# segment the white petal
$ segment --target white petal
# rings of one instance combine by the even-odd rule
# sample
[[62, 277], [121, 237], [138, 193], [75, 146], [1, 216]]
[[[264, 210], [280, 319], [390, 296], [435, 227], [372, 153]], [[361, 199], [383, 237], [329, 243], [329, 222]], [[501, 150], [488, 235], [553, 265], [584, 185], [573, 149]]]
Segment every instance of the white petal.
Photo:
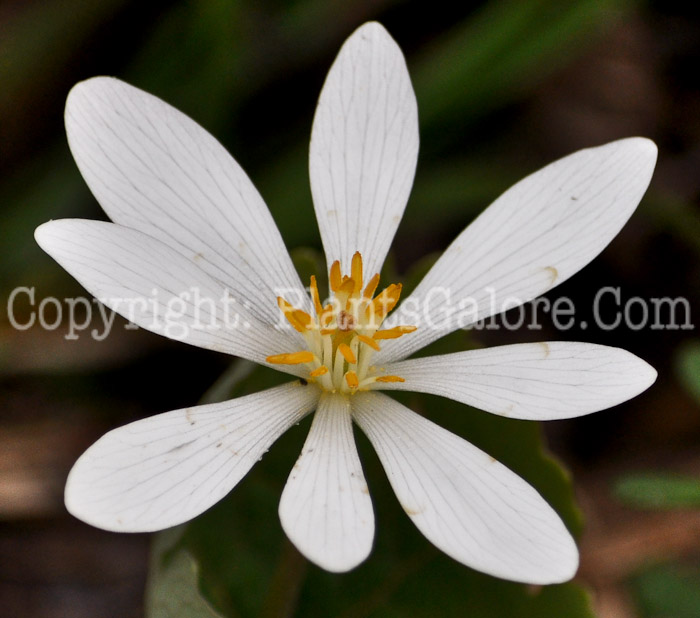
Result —
[[371, 550], [374, 532], [374, 518], [372, 505], [353, 437], [349, 400], [345, 396], [328, 394], [322, 396], [303, 450], [288, 479], [280, 501], [279, 514], [283, 528], [294, 545], [310, 560], [328, 571], [343, 572], [354, 568], [368, 556]]
[[194, 518], [223, 498], [264, 454], [279, 436], [313, 409], [318, 399], [318, 389], [295, 382], [226, 402], [172, 411], [135, 422], [109, 432], [92, 445], [78, 460], [69, 474], [65, 492], [66, 506], [73, 515], [94, 526], [108, 530], [124, 532], [154, 531], [174, 526]]
[[[246, 306], [246, 298], [238, 297], [238, 290], [229, 291], [193, 263], [165, 244], [138, 231], [107, 222], [74, 219], [48, 222], [36, 229], [35, 236], [39, 245], [99, 300], [137, 325], [154, 332], [201, 347], [240, 356], [263, 364], [267, 355], [295, 351], [300, 345], [290, 329], [277, 330], [258, 319]], [[289, 366], [278, 366], [283, 372]]]
[[384, 395], [376, 393], [356, 394], [353, 403], [353, 416], [374, 445], [400, 503], [420, 531], [441, 550], [456, 560], [479, 571], [506, 579], [535, 584], [546, 584], [566, 581], [575, 575], [578, 563], [578, 552], [574, 541], [558, 515], [531, 486], [503, 465], [461, 438], [438, 426]]
[[436, 263], [410, 297], [403, 302], [389, 323], [418, 325], [419, 329], [410, 336], [387, 342], [376, 358], [379, 363], [403, 358], [448, 333], [533, 299], [569, 278], [599, 254], [622, 228], [640, 201], [650, 181], [658, 152], [653, 142], [643, 138], [629, 138], [595, 148], [585, 149], [557, 161], [522, 180], [507, 191], [462, 232]]
[[382, 389], [415, 391], [439, 395], [506, 417], [533, 420], [551, 420], [576, 417], [605, 409], [623, 402], [641, 393], [655, 381], [657, 373], [649, 364], [627, 351], [607, 346], [572, 342], [543, 342], [503, 346], [396, 362], [383, 368], [390, 375], [398, 375], [406, 379], [404, 383], [382, 383]]
[[275, 301], [277, 292], [290, 288], [299, 292], [302, 287], [277, 228], [263, 200], [245, 173], [217, 140], [191, 119], [159, 99], [114, 78], [97, 77], [78, 84], [71, 90], [66, 104], [65, 119], [70, 148], [84, 178], [105, 211], [114, 222], [139, 230], [164, 242], [226, 286], [240, 290], [250, 301], [261, 316], [274, 323], [279, 312]]
[[404, 58], [398, 46], [381, 25], [372, 21], [358, 28], [344, 44], [329, 73], [321, 93], [313, 124], [310, 152], [310, 177], [314, 204], [328, 264], [340, 259], [344, 271], [348, 273], [352, 255], [359, 250], [364, 258], [366, 275], [371, 276], [380, 270], [403, 213], [413, 181], [419, 144], [416, 102]]

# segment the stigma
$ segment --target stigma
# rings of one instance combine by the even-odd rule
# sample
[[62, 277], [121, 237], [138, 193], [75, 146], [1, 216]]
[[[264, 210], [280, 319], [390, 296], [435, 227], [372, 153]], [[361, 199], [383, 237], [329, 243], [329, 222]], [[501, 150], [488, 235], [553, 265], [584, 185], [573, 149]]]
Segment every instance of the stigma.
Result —
[[382, 383], [403, 382], [401, 376], [381, 374], [371, 363], [373, 354], [381, 349], [380, 341], [401, 337], [416, 330], [416, 326], [404, 325], [382, 330], [380, 328], [386, 317], [398, 303], [402, 288], [401, 284], [391, 284], [375, 296], [380, 277], [375, 273], [365, 285], [361, 253], [357, 252], [352, 256], [350, 274], [342, 275], [340, 260], [332, 263], [329, 274], [330, 295], [327, 304], [322, 304], [316, 279], [312, 275], [309, 288], [314, 311], [310, 314], [297, 308], [281, 297], [277, 298], [278, 305], [288, 323], [304, 337], [308, 349], [285, 352], [267, 357], [267, 362], [271, 364], [302, 365], [308, 370], [305, 380], [316, 384], [325, 391], [347, 394], [380, 388]]

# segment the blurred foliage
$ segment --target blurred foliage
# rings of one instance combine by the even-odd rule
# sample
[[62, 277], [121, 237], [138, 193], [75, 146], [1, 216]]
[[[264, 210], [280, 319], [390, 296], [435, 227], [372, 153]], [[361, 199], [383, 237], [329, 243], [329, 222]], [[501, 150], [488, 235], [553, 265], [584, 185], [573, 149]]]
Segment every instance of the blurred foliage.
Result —
[[150, 584], [146, 601], [146, 614], [148, 618], [176, 618], [180, 617], [213, 618], [220, 616], [199, 593], [198, 582], [198, 566], [189, 553], [177, 544], [183, 530], [178, 527], [166, 531], [154, 537], [151, 560]]
[[676, 360], [676, 372], [681, 382], [691, 396], [700, 404], [700, 341], [694, 340], [689, 342], [678, 350]]
[[633, 592], [637, 600], [643, 618], [697, 618], [700, 614], [700, 566], [691, 567], [676, 565], [658, 565], [644, 571], [635, 578], [632, 583]]
[[424, 145], [433, 152], [438, 144], [461, 139], [460, 132], [455, 130], [477, 121], [480, 117], [533, 90], [552, 72], [570, 60], [572, 55], [590, 35], [599, 34], [602, 26], [609, 25], [622, 11], [631, 9], [635, 2], [627, 0], [587, 0], [569, 3], [555, 0], [501, 0], [486, 3], [474, 16], [455, 27], [431, 45], [416, 62], [412, 77], [418, 96], [422, 132], [439, 134], [439, 138]]
[[615, 485], [615, 493], [620, 500], [627, 504], [638, 508], [657, 509], [700, 508], [700, 478], [655, 472], [644, 474], [630, 474], [620, 479]]

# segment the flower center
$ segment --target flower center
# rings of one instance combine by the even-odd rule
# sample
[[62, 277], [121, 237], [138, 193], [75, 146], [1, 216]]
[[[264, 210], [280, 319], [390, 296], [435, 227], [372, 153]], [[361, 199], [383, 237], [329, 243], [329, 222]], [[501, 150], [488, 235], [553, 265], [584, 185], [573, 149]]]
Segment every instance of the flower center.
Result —
[[404, 382], [403, 378], [393, 375], [377, 375], [375, 367], [370, 364], [373, 354], [380, 349], [379, 340], [394, 339], [416, 330], [416, 326], [398, 326], [388, 329], [378, 330], [388, 314], [397, 304], [401, 293], [401, 284], [391, 284], [375, 297], [375, 292], [379, 283], [379, 273], [375, 274], [363, 289], [363, 264], [361, 254], [357, 252], [353, 255], [350, 275], [342, 275], [339, 260], [332, 263], [330, 271], [330, 285], [331, 295], [326, 306], [321, 304], [316, 278], [311, 276], [310, 289], [315, 315], [311, 315], [293, 306], [282, 297], [278, 297], [278, 304], [288, 322], [303, 335], [309, 349], [270, 356], [265, 360], [272, 364], [305, 365], [308, 369], [308, 381], [317, 383], [323, 390], [351, 394], [361, 390], [369, 390], [387, 382]]

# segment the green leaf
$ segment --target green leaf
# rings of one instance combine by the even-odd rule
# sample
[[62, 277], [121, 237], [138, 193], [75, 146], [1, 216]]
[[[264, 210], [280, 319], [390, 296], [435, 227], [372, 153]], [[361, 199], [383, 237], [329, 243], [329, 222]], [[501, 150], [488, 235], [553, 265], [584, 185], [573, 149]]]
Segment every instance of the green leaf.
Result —
[[700, 508], [700, 478], [662, 473], [649, 473], [647, 474], [634, 474], [623, 477], [615, 484], [615, 493], [619, 499], [631, 506], [639, 508], [656, 509]]
[[670, 564], [654, 566], [632, 579], [631, 586], [643, 618], [697, 618], [700, 614], [700, 569], [697, 565], [692, 567]]
[[182, 527], [177, 527], [155, 535], [152, 546], [152, 556], [146, 595], [146, 618], [221, 618], [221, 614], [217, 613], [201, 595], [198, 588], [198, 567], [190, 552], [179, 546], [178, 541], [182, 533]]
[[[557, 0], [536, 0], [525, 2], [518, 0], [502, 0], [486, 3], [473, 17], [457, 24], [425, 51], [411, 67], [415, 87], [418, 94], [422, 129], [438, 132], [440, 128], [452, 127], [442, 135], [445, 141], [459, 139], [460, 132], [453, 129], [475, 121], [487, 111], [499, 108], [525, 92], [531, 92], [546, 77], [572, 59], [573, 55], [586, 44], [590, 45], [623, 11], [636, 4], [628, 0], [584, 0], [566, 4]], [[435, 143], [428, 142], [428, 147], [435, 148]]]
[[680, 381], [687, 390], [700, 405], [700, 341], [691, 341], [683, 346], [677, 353], [676, 362], [676, 372]]

